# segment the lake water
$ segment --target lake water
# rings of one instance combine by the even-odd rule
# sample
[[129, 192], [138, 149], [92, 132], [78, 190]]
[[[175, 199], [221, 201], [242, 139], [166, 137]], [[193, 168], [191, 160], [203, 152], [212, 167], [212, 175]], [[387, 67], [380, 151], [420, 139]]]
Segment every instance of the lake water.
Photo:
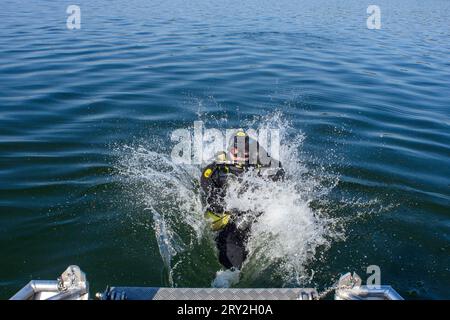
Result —
[[[68, 1], [31, 1], [3, 0], [0, 21], [0, 298], [7, 298], [32, 279], [55, 279], [69, 264], [77, 264], [87, 273], [92, 292], [103, 290], [108, 285], [209, 287], [220, 269], [212, 241], [202, 219], [198, 188], [199, 166], [176, 165], [169, 157], [174, 143], [169, 137], [175, 129], [192, 127], [194, 121], [203, 120], [205, 128], [275, 128], [281, 132], [282, 157], [289, 178], [282, 186], [263, 185], [256, 199], [245, 198], [240, 205], [262, 204], [267, 212], [256, 227], [250, 245], [253, 251], [236, 287], [258, 287], [303, 286], [327, 290], [343, 272], [355, 271], [365, 280], [368, 265], [379, 265], [382, 283], [391, 285], [406, 298], [450, 299], [450, 1], [318, 1], [208, 1], [80, 0], [81, 29], [69, 30], [66, 25]], [[381, 8], [381, 30], [367, 29], [367, 8], [372, 3]]]

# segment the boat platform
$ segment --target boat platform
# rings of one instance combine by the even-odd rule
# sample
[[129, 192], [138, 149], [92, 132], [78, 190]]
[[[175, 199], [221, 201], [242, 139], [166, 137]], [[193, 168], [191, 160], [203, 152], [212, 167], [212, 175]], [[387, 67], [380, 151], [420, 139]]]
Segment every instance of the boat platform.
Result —
[[[310, 288], [182, 288], [138, 287], [107, 287], [103, 293], [96, 293], [93, 298], [101, 300], [317, 300], [321, 298], [316, 289]], [[57, 280], [32, 280], [9, 300], [90, 300], [89, 285], [85, 274], [78, 266], [72, 265], [67, 268]], [[342, 276], [333, 290], [335, 300], [404, 300], [391, 286], [381, 285], [376, 287], [361, 285], [361, 278], [355, 274], [347, 273]]]

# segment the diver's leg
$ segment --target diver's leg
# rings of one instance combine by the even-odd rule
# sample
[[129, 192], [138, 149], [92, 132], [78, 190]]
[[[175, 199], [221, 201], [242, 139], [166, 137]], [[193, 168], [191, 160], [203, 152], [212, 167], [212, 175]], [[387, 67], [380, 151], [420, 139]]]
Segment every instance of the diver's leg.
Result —
[[229, 269], [234, 266], [228, 258], [227, 253], [227, 238], [229, 233], [229, 229], [227, 225], [226, 227], [219, 232], [216, 237], [216, 242], [217, 248], [219, 252], [219, 262], [227, 269]]
[[244, 231], [237, 228], [235, 224], [231, 221], [224, 229], [219, 232], [216, 239], [217, 247], [219, 251], [219, 261], [224, 267], [228, 269], [232, 267], [239, 269], [241, 268], [243, 263], [247, 256], [246, 244], [247, 240], [247, 231]]

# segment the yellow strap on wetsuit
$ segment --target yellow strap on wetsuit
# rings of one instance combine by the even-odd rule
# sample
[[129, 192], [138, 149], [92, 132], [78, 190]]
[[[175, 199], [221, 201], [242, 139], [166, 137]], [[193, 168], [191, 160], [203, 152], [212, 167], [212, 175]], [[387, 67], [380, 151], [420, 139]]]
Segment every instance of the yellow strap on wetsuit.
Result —
[[226, 213], [224, 213], [220, 215], [214, 213], [210, 211], [206, 211], [205, 213], [205, 217], [209, 220], [211, 221], [211, 230], [216, 231], [220, 230], [225, 227], [228, 223], [230, 219], [230, 214]]

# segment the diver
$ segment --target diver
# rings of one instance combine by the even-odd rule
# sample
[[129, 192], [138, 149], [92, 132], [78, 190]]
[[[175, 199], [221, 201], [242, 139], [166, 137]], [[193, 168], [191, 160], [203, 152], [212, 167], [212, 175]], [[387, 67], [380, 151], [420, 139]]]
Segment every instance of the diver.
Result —
[[[201, 185], [203, 197], [203, 201], [206, 208], [205, 216], [211, 224], [211, 228], [215, 233], [215, 240], [219, 254], [219, 262], [227, 269], [241, 269], [242, 265], [248, 254], [246, 245], [251, 228], [251, 223], [240, 223], [247, 216], [251, 215], [254, 221], [260, 213], [240, 212], [236, 210], [225, 212], [226, 205], [224, 200], [227, 192], [227, 187], [231, 179], [237, 179], [237, 181], [242, 182], [239, 178], [246, 172], [250, 170], [255, 170], [258, 175], [264, 176], [274, 181], [280, 180], [284, 178], [284, 170], [278, 160], [272, 159], [258, 142], [240, 128], [231, 138], [228, 152], [223, 151], [217, 154], [214, 161], [203, 169], [201, 179]], [[276, 166], [270, 161], [276, 161]], [[248, 186], [243, 185], [243, 188], [248, 188]], [[261, 161], [264, 154], [264, 161]]]

